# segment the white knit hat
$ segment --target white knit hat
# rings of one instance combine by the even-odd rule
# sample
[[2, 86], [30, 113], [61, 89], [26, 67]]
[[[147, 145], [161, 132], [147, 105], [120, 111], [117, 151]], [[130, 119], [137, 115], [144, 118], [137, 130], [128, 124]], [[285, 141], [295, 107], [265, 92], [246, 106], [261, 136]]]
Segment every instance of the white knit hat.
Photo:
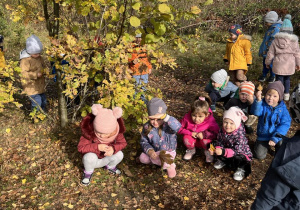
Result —
[[275, 11], [271, 11], [267, 13], [264, 19], [265, 22], [270, 23], [276, 23], [278, 20], [278, 15]]
[[227, 78], [227, 74], [226, 70], [222, 69], [220, 70], [219, 70], [215, 72], [211, 75], [211, 80], [212, 80], [217, 83], [223, 85], [223, 84], [226, 80]]
[[31, 35], [28, 39], [27, 37], [26, 44], [26, 50], [28, 54], [38, 54], [42, 52], [43, 48], [43, 46], [40, 40], [37, 36], [33, 35]]

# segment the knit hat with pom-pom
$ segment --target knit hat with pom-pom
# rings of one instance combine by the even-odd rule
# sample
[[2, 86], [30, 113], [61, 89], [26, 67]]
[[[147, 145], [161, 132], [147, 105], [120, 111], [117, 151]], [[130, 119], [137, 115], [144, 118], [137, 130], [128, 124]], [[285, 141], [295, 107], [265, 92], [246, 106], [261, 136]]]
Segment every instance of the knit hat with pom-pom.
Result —
[[236, 36], [240, 36], [238, 35], [242, 34], [242, 27], [238, 24], [236, 24], [234, 25], [229, 28], [229, 32], [235, 34]]
[[111, 110], [111, 109], [102, 108], [104, 107], [100, 104], [95, 104], [91, 106], [92, 112], [92, 113], [95, 117], [94, 121], [93, 122], [94, 130], [99, 133], [108, 134], [109, 134], [115, 131], [118, 126], [118, 124], [117, 119], [121, 117], [122, 115], [122, 110], [120, 107], [116, 107]]
[[289, 14], [287, 14], [284, 19], [284, 20], [280, 29], [280, 32], [284, 32], [292, 34], [293, 32], [293, 27], [291, 21], [291, 15]]
[[227, 118], [228, 119], [232, 120], [234, 123], [236, 127], [237, 130], [241, 124], [241, 121], [245, 122], [247, 119], [247, 115], [246, 117], [244, 113], [240, 108], [236, 107], [231, 107], [231, 108], [224, 112], [223, 119]]

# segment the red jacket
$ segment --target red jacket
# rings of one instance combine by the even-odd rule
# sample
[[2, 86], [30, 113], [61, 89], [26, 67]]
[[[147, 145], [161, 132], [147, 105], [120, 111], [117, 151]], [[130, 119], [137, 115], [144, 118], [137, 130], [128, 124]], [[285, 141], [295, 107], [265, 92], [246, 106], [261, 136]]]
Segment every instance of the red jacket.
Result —
[[[93, 125], [93, 121], [95, 117], [93, 114], [89, 114], [84, 118], [83, 119], [80, 125], [81, 127], [82, 135], [79, 142], [78, 147], [77, 147], [79, 152], [83, 155], [90, 152], [97, 154], [98, 158], [101, 159], [105, 157], [104, 152], [100, 152], [98, 149], [98, 144], [101, 144], [100, 143], [95, 134]], [[119, 118], [118, 121], [120, 127], [119, 132], [119, 133], [114, 141], [108, 144], [108, 146], [112, 146], [114, 150], [114, 154], [120, 151], [126, 147], [127, 143], [124, 136], [125, 128], [124, 123], [122, 118]]]

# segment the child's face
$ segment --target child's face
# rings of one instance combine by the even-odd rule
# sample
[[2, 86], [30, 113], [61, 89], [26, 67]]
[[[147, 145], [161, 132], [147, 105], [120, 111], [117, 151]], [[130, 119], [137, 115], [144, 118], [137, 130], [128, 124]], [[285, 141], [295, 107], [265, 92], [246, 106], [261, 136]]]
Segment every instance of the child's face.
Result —
[[212, 86], [215, 88], [219, 88], [223, 85], [218, 83], [217, 83], [212, 80], [211, 83], [212, 81]]
[[279, 99], [279, 95], [277, 91], [273, 89], [271, 89], [266, 93], [265, 98], [265, 100], [267, 104], [273, 107], [276, 107], [278, 105]]
[[249, 95], [247, 93], [243, 93], [239, 92], [239, 98], [241, 102], [246, 103], [248, 100]]
[[231, 40], [236, 40], [237, 39], [237, 35], [236, 35], [233, 33], [229, 33], [230, 35]]
[[225, 118], [223, 121], [223, 126], [224, 130], [228, 133], [231, 133], [236, 130], [236, 128], [235, 124], [231, 119]]
[[150, 123], [153, 127], [158, 128], [165, 122], [161, 119], [160, 118], [162, 117], [157, 116], [159, 117], [154, 116], [150, 116], [152, 117], [149, 117]]
[[31, 57], [36, 58], [40, 57], [40, 53], [36, 54], [32, 54], [30, 55]]
[[111, 133], [104, 133], [96, 132], [95, 130], [96, 135], [101, 138], [109, 138], [113, 136], [117, 133], [117, 129], [116, 127], [115, 131], [114, 131]]
[[203, 122], [208, 115], [207, 113], [207, 115], [203, 113], [192, 113], [191, 115], [192, 119], [195, 124], [199, 124]]

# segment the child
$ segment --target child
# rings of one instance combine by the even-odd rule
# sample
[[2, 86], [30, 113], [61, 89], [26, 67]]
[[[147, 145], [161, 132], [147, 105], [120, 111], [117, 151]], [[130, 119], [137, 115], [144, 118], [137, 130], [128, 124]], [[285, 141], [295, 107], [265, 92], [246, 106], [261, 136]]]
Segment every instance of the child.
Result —
[[272, 64], [269, 69], [267, 67], [266, 69], [265, 61], [270, 45], [271, 47], [272, 42], [274, 39], [275, 34], [279, 32], [282, 22], [279, 18], [278, 20], [278, 14], [274, 11], [269, 11], [264, 18], [266, 28], [267, 27], [268, 28], [265, 34], [259, 50], [259, 56], [264, 58], [263, 59], [263, 70], [262, 75], [257, 79], [261, 82], [264, 82], [269, 71], [270, 71], [270, 76], [267, 81], [270, 83], [275, 81], [275, 75], [272, 70]]
[[113, 174], [121, 174], [121, 171], [116, 167], [122, 160], [124, 156], [122, 150], [126, 147], [127, 143], [124, 137], [125, 127], [122, 117], [122, 109], [116, 106], [113, 110], [103, 108], [101, 104], [94, 104], [92, 107], [92, 114], [87, 115], [82, 121], [81, 124], [82, 135], [79, 142], [78, 147], [78, 151], [83, 155], [84, 173], [81, 183], [86, 186], [90, 184], [91, 178], [95, 168], [99, 168], [103, 167]]
[[212, 74], [211, 79], [209, 83], [206, 87], [205, 90], [209, 95], [212, 102], [211, 107], [212, 112], [216, 112], [216, 102], [220, 101], [224, 101], [224, 106], [234, 95], [238, 88], [238, 87], [231, 82], [229, 81], [229, 77], [227, 76], [227, 72], [223, 69], [217, 71]]
[[[147, 106], [149, 118], [149, 122], [145, 123], [141, 135], [141, 147], [143, 151], [139, 157], [140, 162], [146, 164], [155, 164], [161, 166], [160, 153], [162, 152], [166, 152], [166, 154], [170, 154], [172, 158], [170, 159], [174, 160], [176, 155], [177, 139], [176, 133], [178, 132], [181, 126], [179, 121], [173, 117], [166, 114], [167, 107], [163, 100], [158, 98], [153, 98], [148, 102]], [[176, 165], [173, 163], [169, 164], [165, 162], [162, 166], [164, 170], [166, 169], [169, 177], [172, 178], [176, 176]]]
[[209, 97], [200, 96], [196, 98], [191, 106], [191, 111], [188, 112], [181, 121], [182, 126], [178, 133], [183, 135], [183, 140], [184, 144], [187, 148], [186, 153], [183, 158], [185, 160], [190, 160], [196, 152], [195, 147], [199, 148], [203, 148], [206, 156], [206, 162], [213, 162], [213, 156], [211, 156], [208, 150], [207, 145], [209, 145], [211, 141], [215, 139], [218, 133], [219, 127], [214, 118], [210, 106], [211, 101]]
[[20, 52], [20, 64], [22, 75], [22, 84], [24, 91], [29, 97], [31, 101], [31, 105], [32, 111], [36, 107], [38, 111], [41, 107], [45, 111], [46, 106], [45, 83], [44, 70], [45, 66], [42, 56], [41, 58], [41, 53], [43, 49], [43, 45], [38, 37], [33, 35], [26, 39], [26, 49]]
[[291, 118], [288, 111], [286, 106], [283, 100], [283, 95], [284, 89], [283, 85], [280, 81], [276, 81], [269, 84], [267, 87], [264, 99], [262, 101], [261, 91], [256, 92], [256, 99], [253, 104], [251, 108], [251, 113], [259, 117], [258, 119], [257, 132], [257, 139], [255, 143], [254, 152], [255, 157], [260, 160], [266, 157], [269, 146], [275, 146], [275, 151], [277, 151], [281, 145], [282, 141], [280, 135], [286, 135], [290, 127], [291, 123]]
[[3, 46], [4, 38], [0, 33], [0, 68], [4, 68], [6, 65], [4, 54], [4, 48]]
[[[295, 134], [293, 138], [288, 138], [284, 137], [282, 146], [278, 152], [275, 156], [273, 161], [267, 172], [265, 177], [262, 181], [260, 190], [258, 192], [255, 200], [251, 207], [251, 210], [270, 209], [299, 209], [300, 203], [300, 169], [299, 165], [300, 161], [300, 140], [300, 114], [297, 116], [295, 112], [291, 111], [291, 114], [296, 123], [298, 123], [298, 129]], [[300, 111], [300, 82], [294, 90], [291, 96], [290, 106], [290, 110], [296, 110]]]
[[249, 81], [244, 81], [246, 82], [242, 82], [239, 88], [238, 93], [238, 98], [231, 98], [225, 106], [225, 110], [227, 110], [232, 107], [235, 106], [240, 108], [248, 118], [247, 122], [246, 120], [244, 127], [245, 126], [246, 133], [249, 134], [253, 133], [253, 131], [252, 127], [251, 127], [256, 120], [257, 117], [253, 115], [250, 114], [251, 106], [253, 104], [254, 100], [254, 93], [255, 87], [253, 83]]
[[211, 155], [216, 154], [218, 160], [214, 165], [215, 169], [220, 169], [227, 165], [236, 170], [233, 176], [234, 180], [240, 181], [251, 173], [251, 166], [252, 154], [250, 148], [248, 144], [248, 140], [245, 135], [245, 131], [243, 125], [241, 121], [245, 122], [247, 119], [242, 110], [237, 107], [231, 107], [230, 109], [224, 112], [223, 121], [223, 128], [220, 129], [215, 146], [215, 149], [209, 148]]
[[244, 35], [242, 31], [242, 27], [238, 24], [231, 26], [229, 30], [230, 36], [230, 37], [227, 41], [226, 48], [226, 52], [224, 56], [224, 62], [228, 65], [229, 63], [229, 72], [230, 76], [235, 84], [239, 87], [240, 83], [247, 80], [246, 74], [248, 70], [248, 65], [249, 67], [252, 63], [251, 42], [250, 42], [252, 38], [248, 35]]
[[298, 37], [293, 34], [293, 27], [291, 23], [291, 15], [286, 15], [282, 25], [280, 29], [280, 32], [275, 35], [275, 38], [270, 47], [265, 61], [266, 67], [270, 68], [271, 63], [273, 62], [273, 66], [272, 71], [276, 76], [276, 80], [282, 82], [284, 86], [284, 100], [288, 102], [290, 95], [289, 96], [290, 84], [290, 76], [294, 74], [296, 69], [300, 68], [300, 53], [298, 41]]

